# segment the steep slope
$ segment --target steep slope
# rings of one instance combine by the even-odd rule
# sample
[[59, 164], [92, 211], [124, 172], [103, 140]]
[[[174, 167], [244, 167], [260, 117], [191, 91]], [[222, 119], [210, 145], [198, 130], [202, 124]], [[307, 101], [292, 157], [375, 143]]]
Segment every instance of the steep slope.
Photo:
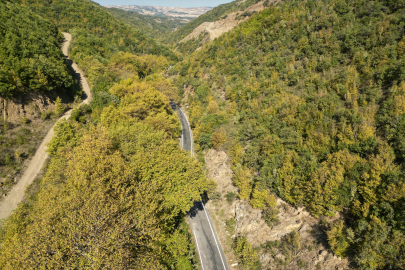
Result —
[[[25, 191], [28, 186], [31, 185], [38, 175], [42, 168], [48, 156], [46, 152], [46, 145], [52, 138], [54, 136], [53, 127], [52, 127], [42, 141], [34, 156], [30, 161], [20, 180], [18, 182], [10, 191], [5, 199], [0, 202], [0, 220], [3, 220], [9, 216], [11, 212], [15, 210], [20, 202], [21, 203], [25, 195]], [[88, 83], [82, 71], [78, 68], [77, 64], [73, 62], [71, 67], [76, 73], [80, 74], [80, 79], [83, 90], [86, 96], [82, 103], [83, 104], [89, 104], [91, 100], [91, 95]], [[71, 35], [67, 33], [63, 33], [65, 40], [62, 47], [63, 54], [68, 58], [68, 48], [71, 41]], [[58, 120], [67, 119], [71, 116], [72, 110], [69, 110]]]
[[58, 96], [63, 98], [64, 102], [72, 101], [79, 88], [77, 84], [73, 79], [73, 72], [70, 71], [60, 48], [63, 37], [51, 21], [44, 19], [23, 6], [0, 0], [0, 18], [1, 22], [0, 29], [0, 195], [5, 196], [20, 176], [28, 160], [32, 157], [43, 138], [52, 124], [52, 121], [47, 121], [54, 107], [53, 103]]
[[51, 22], [40, 17], [32, 12], [27, 8], [19, 5], [1, 1], [0, 4], [0, 19], [2, 22], [0, 29], [0, 97], [8, 99], [25, 94], [28, 92], [41, 92], [43, 93], [55, 90], [65, 90], [71, 86], [72, 82], [69, 72], [59, 45], [63, 39], [58, 30]]
[[87, 104], [75, 107], [69, 120], [62, 120], [55, 126], [54, 135], [46, 150], [52, 157], [44, 175], [34, 186], [34, 190], [0, 226], [0, 269], [62, 268], [89, 269], [194, 269], [196, 262], [193, 245], [184, 216], [207, 186], [202, 164], [180, 149], [177, 139], [182, 130], [175, 114], [169, 106], [169, 99], [175, 99], [177, 90], [170, 81], [160, 74], [167, 66], [168, 60], [162, 56], [148, 55], [137, 56], [129, 53], [121, 52], [111, 57], [109, 65], [92, 66], [98, 62], [88, 63], [89, 71], [95, 71], [96, 75], [89, 73], [91, 80], [103, 73], [113, 74], [115, 81], [104, 96], [109, 94], [115, 101], [106, 106], [94, 107], [93, 112]]
[[[405, 1], [364, 1], [360, 0], [342, 1], [297, 1], [293, 0], [270, 7], [206, 46], [186, 59], [171, 72], [180, 74], [177, 80], [179, 86], [187, 95], [184, 101], [190, 108], [190, 119], [200, 151], [213, 147], [226, 149], [232, 158], [233, 182], [239, 190], [239, 198], [250, 201], [251, 206], [263, 210], [263, 217], [271, 224], [277, 221], [277, 209], [269, 203], [270, 191], [294, 206], [305, 205], [314, 217], [327, 216], [319, 228], [326, 231], [329, 246], [337, 256], [348, 257], [362, 269], [403, 269], [405, 262], [405, 226], [403, 216], [405, 212], [405, 178], [403, 174], [404, 95], [405, 91], [404, 72], [405, 42], [402, 31]], [[302, 245], [293, 245], [295, 234], [288, 237], [292, 249], [289, 258], [294, 258]], [[295, 260], [294, 267], [298, 267], [299, 262]]]
[[192, 33], [197, 27], [206, 22], [213, 22], [217, 21], [226, 16], [230, 13], [236, 11], [243, 11], [247, 8], [261, 1], [262, 0], [236, 0], [231, 3], [220, 5], [200, 16], [186, 25], [169, 35], [165, 41], [169, 44], [175, 44], [183, 39]]
[[142, 32], [149, 37], [159, 40], [165, 39], [167, 35], [186, 24], [190, 20], [184, 20], [184, 19], [165, 16], [159, 16], [143, 15], [133, 11], [128, 11], [116, 8], [108, 8], [107, 11], [116, 18], [128, 24], [134, 28]]
[[86, 56], [90, 55], [99, 57], [101, 59], [108, 59], [111, 55], [120, 51], [124, 51], [138, 54], [144, 53], [167, 56], [176, 61], [176, 56], [166, 47], [147, 37], [142, 33], [116, 19], [111, 15], [104, 8], [93, 2], [88, 0], [80, 0], [76, 1], [70, 0], [62, 0], [48, 1], [44, 0], [34, 1], [24, 1], [12, 0], [28, 6], [34, 12], [54, 22], [60, 30], [72, 33], [73, 41], [71, 52], [72, 59], [79, 63]]
[[239, 24], [249, 19], [253, 15], [261, 11], [271, 3], [277, 2], [273, 0], [267, 0], [265, 1], [259, 1], [251, 6], [247, 7], [242, 11], [231, 12], [223, 16], [218, 20], [211, 22], [205, 22], [200, 25], [191, 33], [183, 39], [177, 44], [176, 50], [184, 54], [188, 54], [193, 52], [199, 49], [205, 44], [213, 40], [230, 31], [234, 28]]

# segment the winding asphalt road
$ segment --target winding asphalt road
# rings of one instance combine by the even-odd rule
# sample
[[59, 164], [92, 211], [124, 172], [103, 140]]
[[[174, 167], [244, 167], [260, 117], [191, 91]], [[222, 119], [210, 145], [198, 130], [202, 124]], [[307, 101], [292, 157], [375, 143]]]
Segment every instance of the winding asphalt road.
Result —
[[[0, 221], [8, 217], [11, 213], [24, 198], [26, 189], [34, 180], [40, 172], [48, 156], [46, 150], [46, 145], [52, 138], [54, 134], [52, 127], [44, 138], [21, 178], [15, 186], [10, 191], [5, 199], [0, 204]], [[72, 36], [68, 33], [63, 33], [65, 39], [62, 46], [62, 50], [68, 64], [72, 67], [75, 72], [75, 76], [81, 83], [83, 89], [82, 104], [89, 104], [92, 99], [89, 85], [82, 70], [68, 57], [68, 50]], [[72, 110], [68, 110], [58, 121], [70, 118]]]
[[[205, 202], [203, 201], [195, 202], [193, 208], [189, 211], [188, 216], [190, 226], [193, 233], [199, 255], [202, 270], [228, 270], [230, 269], [215, 229], [213, 221], [209, 212], [204, 206]], [[178, 113], [182, 126], [182, 148], [192, 153], [191, 156], [193, 156], [193, 138], [191, 129], [187, 117], [181, 108], [178, 108]], [[170, 104], [175, 108], [174, 103]]]

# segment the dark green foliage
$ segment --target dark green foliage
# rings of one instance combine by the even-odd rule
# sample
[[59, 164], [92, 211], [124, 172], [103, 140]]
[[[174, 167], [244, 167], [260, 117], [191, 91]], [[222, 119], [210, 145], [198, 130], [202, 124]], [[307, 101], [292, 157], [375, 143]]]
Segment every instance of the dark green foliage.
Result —
[[[222, 111], [238, 131], [228, 141], [236, 140], [243, 152], [235, 162], [234, 167], [245, 166], [252, 170], [254, 185], [266, 187], [291, 204], [298, 206], [304, 204], [314, 216], [330, 215], [348, 208], [352, 221], [334, 229], [329, 242], [333, 250], [342, 254], [352, 254], [361, 269], [403, 269], [404, 259], [401, 255], [404, 249], [404, 223], [400, 217], [404, 213], [405, 183], [403, 175], [405, 156], [405, 41], [403, 37], [404, 1], [368, 1], [358, 0], [336, 1], [304, 1], [292, 0], [273, 5], [241, 24], [234, 30], [215, 40], [190, 56], [187, 60], [175, 67], [174, 71], [186, 77], [178, 80], [184, 85], [194, 87], [196, 95], [188, 98], [199, 140], [213, 129], [201, 120], [209, 114], [208, 107], [212, 99], [226, 109]], [[393, 236], [399, 239], [396, 243]]]
[[116, 18], [124, 22], [147, 35], [148, 37], [159, 40], [165, 39], [170, 33], [186, 24], [186, 22], [181, 18], [162, 16], [157, 17], [153, 16], [140, 14], [136, 12], [123, 10], [116, 8], [108, 8], [107, 11]]
[[200, 137], [198, 142], [202, 149], [208, 149], [212, 147], [212, 134], [202, 134]]
[[[113, 54], [122, 51], [138, 54], [145, 53], [149, 54], [162, 55], [169, 57], [173, 60], [177, 60], [175, 54], [166, 47], [147, 37], [141, 32], [118, 20], [106, 11], [106, 9], [91, 1], [85, 0], [74, 1], [70, 0], [59, 0], [53, 1], [40, 0], [36, 1], [20, 1], [34, 12], [54, 22], [61, 31], [71, 32], [74, 41], [71, 51], [71, 56], [80, 66], [80, 61], [86, 56], [98, 57], [101, 59], [107, 59]], [[19, 0], [12, 1], [20, 3]]]
[[274, 223], [278, 221], [277, 215], [279, 211], [277, 208], [273, 207], [266, 207], [263, 211], [262, 216], [268, 226], [271, 227], [275, 224]]
[[233, 192], [228, 192], [226, 196], [227, 202], [230, 204], [232, 204], [234, 200], [237, 196], [238, 195]]
[[62, 37], [55, 26], [51, 22], [40, 17], [32, 12], [28, 8], [8, 2], [0, 2], [0, 18], [1, 22], [0, 29], [0, 96], [8, 99], [16, 96], [20, 96], [30, 91], [41, 92], [46, 92], [54, 90], [65, 90], [71, 86], [73, 81], [69, 74], [67, 66], [60, 48]]

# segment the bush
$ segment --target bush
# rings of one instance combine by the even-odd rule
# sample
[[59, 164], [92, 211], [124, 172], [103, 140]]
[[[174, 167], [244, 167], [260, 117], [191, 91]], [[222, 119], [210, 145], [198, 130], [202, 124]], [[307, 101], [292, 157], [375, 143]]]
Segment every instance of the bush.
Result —
[[60, 97], [57, 97], [56, 102], [55, 100], [55, 104], [54, 113], [55, 117], [59, 117], [64, 113], [65, 109], [65, 107]]
[[50, 118], [52, 114], [52, 113], [49, 109], [47, 110], [42, 112], [41, 115], [41, 119], [45, 120], [50, 119]]
[[221, 193], [219, 192], [215, 192], [211, 194], [210, 199], [213, 200], [221, 200]]
[[7, 165], [11, 165], [13, 161], [12, 157], [8, 152], [5, 156], [5, 164]]
[[212, 138], [212, 145], [213, 145], [215, 149], [217, 149], [223, 144], [227, 141], [227, 139], [226, 132], [224, 128], [220, 128], [216, 130]]
[[230, 204], [232, 204], [237, 195], [233, 192], [228, 192], [226, 196], [227, 202]]
[[239, 237], [237, 238], [236, 238], [232, 246], [234, 250], [240, 264], [241, 264], [239, 269], [248, 270], [257, 269], [261, 269], [261, 264], [257, 255], [249, 242], [248, 242], [246, 237]]
[[212, 147], [212, 135], [210, 134], [201, 134], [201, 135], [198, 142], [202, 150], [207, 149], [208, 149]]
[[272, 207], [268, 207], [264, 209], [262, 213], [262, 216], [268, 226], [271, 227], [275, 224], [274, 223], [278, 221], [277, 215], [279, 211], [277, 208]]
[[226, 230], [231, 234], [229, 235], [233, 235], [235, 232], [235, 230], [236, 220], [233, 218], [226, 220]]

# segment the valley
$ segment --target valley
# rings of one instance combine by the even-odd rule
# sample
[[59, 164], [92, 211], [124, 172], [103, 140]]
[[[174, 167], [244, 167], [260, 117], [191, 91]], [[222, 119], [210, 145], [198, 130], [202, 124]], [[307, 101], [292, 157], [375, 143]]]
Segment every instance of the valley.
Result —
[[0, 191], [4, 194], [0, 201], [0, 269], [131, 269], [320, 270], [397, 270], [405, 268], [405, 140], [405, 39], [404, 34], [405, 0], [290, 0], [237, 0], [211, 8], [173, 8], [154, 6], [102, 5], [86, 0], [22, 1], [0, 1], [0, 16], [5, 23], [0, 32]]
[[106, 8], [116, 8], [128, 11], [132, 11], [144, 15], [150, 15], [159, 17], [160, 16], [164, 16], [180, 18], [184, 18], [184, 20], [190, 20], [187, 18], [196, 18], [203, 14], [212, 9], [211, 7], [186, 8], [178, 7], [149, 6], [125, 5], [107, 5]]

